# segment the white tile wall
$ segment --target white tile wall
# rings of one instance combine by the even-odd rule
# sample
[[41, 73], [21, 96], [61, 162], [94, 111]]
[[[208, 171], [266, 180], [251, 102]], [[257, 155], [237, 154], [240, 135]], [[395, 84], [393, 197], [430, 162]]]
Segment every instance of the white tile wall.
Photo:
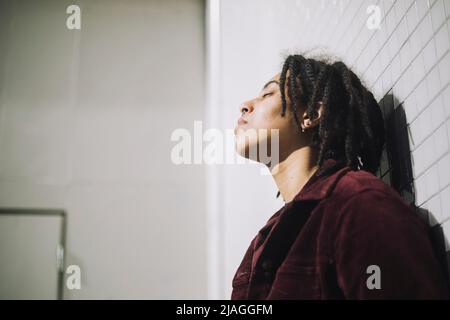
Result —
[[[353, 67], [356, 72], [363, 77], [378, 99], [382, 99], [388, 92], [393, 94], [403, 105], [411, 135], [410, 143], [414, 167], [413, 169], [416, 192], [416, 204], [429, 210], [432, 224], [445, 224], [450, 217], [448, 200], [449, 196], [450, 170], [449, 141], [450, 135], [449, 123], [450, 109], [450, 30], [449, 15], [450, 9], [450, 0], [381, 0], [377, 1], [344, 1], [343, 12], [337, 12], [331, 4], [320, 11], [311, 10], [317, 14], [309, 21], [316, 21], [322, 16], [328, 16], [334, 11], [334, 19], [322, 25], [302, 43], [306, 46], [323, 45]], [[378, 5], [382, 13], [381, 29], [373, 31], [366, 28], [366, 8], [372, 4]], [[311, 7], [319, 5], [304, 0]], [[448, 235], [449, 227], [445, 228]], [[308, 26], [302, 26], [307, 30]]]

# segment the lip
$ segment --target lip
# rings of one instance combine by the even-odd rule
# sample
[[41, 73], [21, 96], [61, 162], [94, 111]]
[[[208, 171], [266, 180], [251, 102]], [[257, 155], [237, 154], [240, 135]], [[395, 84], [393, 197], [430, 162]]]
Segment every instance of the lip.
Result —
[[246, 120], [241, 116], [237, 121], [236, 127], [234, 129], [234, 134], [237, 135], [239, 129], [243, 129], [244, 126], [248, 123], [247, 120]]
[[242, 117], [240, 117], [237, 122], [238, 125], [243, 125], [247, 124], [247, 121]]

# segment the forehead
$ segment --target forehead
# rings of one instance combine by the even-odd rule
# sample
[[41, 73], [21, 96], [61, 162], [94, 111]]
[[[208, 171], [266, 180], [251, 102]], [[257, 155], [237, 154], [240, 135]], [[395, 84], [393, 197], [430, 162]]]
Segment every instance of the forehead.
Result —
[[[278, 73], [274, 75], [269, 81], [275, 80], [278, 81], [280, 80], [281, 73]], [[289, 78], [291, 71], [290, 73], [290, 69], [289, 68], [286, 72], [286, 78]]]
[[277, 74], [270, 79], [269, 81], [275, 81], [273, 80], [278, 81], [279, 81], [280, 77], [280, 73]]
[[263, 90], [270, 85], [274, 83], [279, 83], [279, 80], [280, 76], [281, 75], [277, 74], [265, 83], [262, 89]]

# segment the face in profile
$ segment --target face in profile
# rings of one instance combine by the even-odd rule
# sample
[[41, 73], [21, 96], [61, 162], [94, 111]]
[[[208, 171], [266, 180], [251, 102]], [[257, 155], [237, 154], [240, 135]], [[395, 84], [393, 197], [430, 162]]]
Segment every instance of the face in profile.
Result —
[[[241, 115], [238, 120], [235, 129], [235, 142], [236, 152], [243, 157], [266, 164], [261, 157], [261, 148], [267, 148], [268, 153], [279, 151], [278, 160], [286, 156], [292, 151], [299, 148], [303, 143], [304, 138], [299, 134], [299, 130], [290, 107], [290, 100], [286, 90], [286, 100], [287, 106], [285, 116], [282, 115], [282, 101], [279, 83], [280, 75], [278, 74], [265, 84], [260, 92], [257, 96], [250, 100], [245, 101], [240, 107]], [[276, 138], [274, 129], [277, 129], [278, 135], [278, 150], [272, 150], [272, 139]], [[300, 108], [299, 112], [303, 112]]]

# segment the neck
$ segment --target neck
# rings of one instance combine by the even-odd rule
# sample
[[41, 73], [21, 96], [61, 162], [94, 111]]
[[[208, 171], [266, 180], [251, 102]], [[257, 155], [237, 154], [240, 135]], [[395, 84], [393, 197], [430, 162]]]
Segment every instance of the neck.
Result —
[[286, 203], [292, 201], [296, 195], [300, 192], [311, 176], [315, 173], [319, 166], [316, 164], [317, 160], [317, 154], [309, 147], [303, 147], [296, 150], [275, 166], [271, 171], [274, 179], [283, 198]]

